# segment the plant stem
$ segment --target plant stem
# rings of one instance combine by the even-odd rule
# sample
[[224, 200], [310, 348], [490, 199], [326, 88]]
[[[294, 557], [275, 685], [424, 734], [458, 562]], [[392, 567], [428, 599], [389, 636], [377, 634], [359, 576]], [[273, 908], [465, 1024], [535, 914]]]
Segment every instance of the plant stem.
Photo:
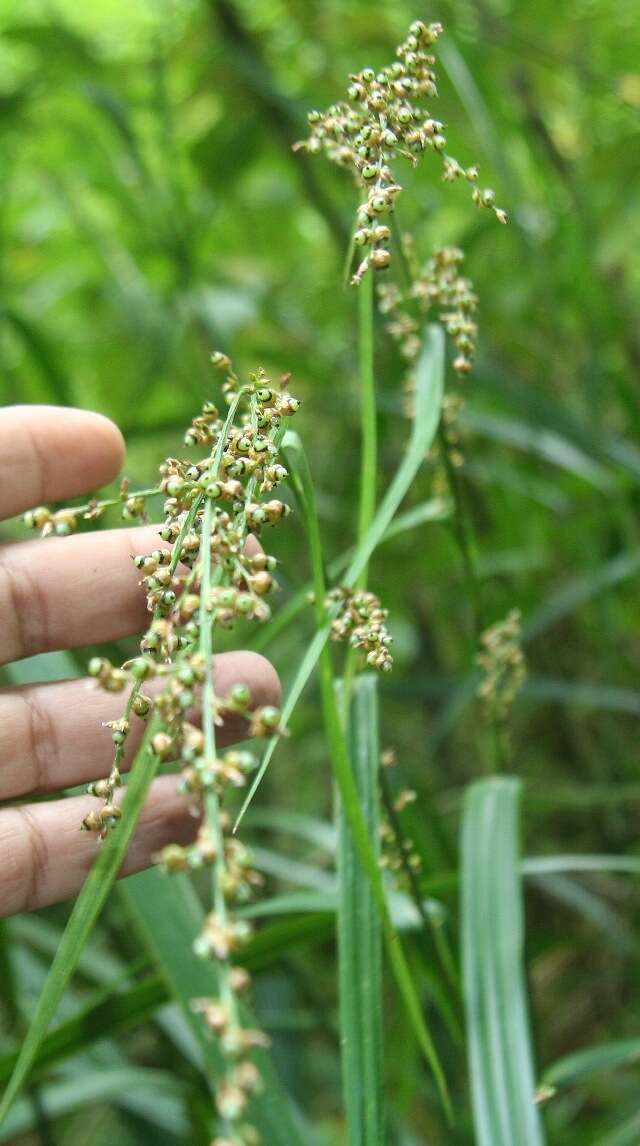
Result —
[[451, 458], [444, 425], [441, 421], [438, 431], [439, 440], [443, 462], [454, 507], [452, 523], [462, 562], [468, 592], [471, 601], [476, 641], [486, 627], [481, 596], [480, 580], [477, 572], [472, 532], [457, 472]]
[[[214, 509], [213, 502], [207, 497], [204, 510], [201, 539], [202, 562], [201, 567], [199, 625], [200, 653], [203, 659], [205, 672], [202, 693], [202, 720], [206, 760], [211, 764], [216, 759], [216, 743], [214, 714], [215, 692], [213, 677], [213, 626], [216, 614], [209, 609], [208, 598], [212, 586], [211, 567], [211, 543]], [[205, 801], [205, 814], [215, 851], [213, 870], [213, 905], [221, 930], [226, 926], [227, 910], [224, 890], [225, 860], [224, 839], [221, 825], [220, 798], [214, 786], [207, 794]], [[229, 960], [220, 959], [221, 996], [235, 1024], [235, 998], [229, 984]]]
[[[358, 288], [358, 337], [359, 359], [361, 450], [358, 526], [358, 544], [362, 543], [374, 517], [376, 504], [377, 450], [377, 422], [374, 362], [373, 272], [368, 272]], [[365, 588], [367, 582], [368, 564], [365, 564], [358, 577], [357, 588]]]
[[[486, 627], [480, 584], [475, 557], [475, 550], [472, 531], [456, 469], [451, 459], [444, 426], [441, 421], [438, 432], [443, 461], [454, 507], [452, 523], [461, 557], [467, 589], [471, 600], [473, 614], [475, 646]], [[491, 731], [491, 741], [494, 759], [494, 766], [497, 771], [505, 771], [508, 766], [508, 753], [501, 723], [493, 714], [490, 719]]]
[[91, 501], [79, 506], [69, 506], [70, 511], [76, 514], [89, 514], [93, 509], [98, 514], [109, 508], [123, 504], [129, 498], [147, 498], [162, 495], [163, 491], [160, 485], [159, 486], [138, 490], [129, 490], [124, 498], [121, 494], [112, 498]]
[[418, 878], [410, 863], [405, 849], [406, 837], [398, 814], [396, 810], [390, 785], [384, 767], [380, 767], [379, 771], [380, 787], [385, 810], [396, 839], [402, 866], [414, 904], [424, 927], [430, 930], [439, 959], [451, 986], [459, 998], [460, 984], [453, 955], [441, 927], [434, 923], [425, 908]]
[[[377, 451], [377, 417], [374, 366], [374, 326], [373, 271], [369, 271], [364, 277], [358, 288], [358, 335], [361, 448], [357, 545], [362, 544], [375, 515], [376, 503]], [[343, 722], [346, 726], [350, 703], [352, 681], [356, 671], [356, 650], [349, 649], [345, 658], [343, 677], [342, 704]], [[356, 588], [366, 589], [368, 577], [368, 560], [360, 570], [355, 584]]]

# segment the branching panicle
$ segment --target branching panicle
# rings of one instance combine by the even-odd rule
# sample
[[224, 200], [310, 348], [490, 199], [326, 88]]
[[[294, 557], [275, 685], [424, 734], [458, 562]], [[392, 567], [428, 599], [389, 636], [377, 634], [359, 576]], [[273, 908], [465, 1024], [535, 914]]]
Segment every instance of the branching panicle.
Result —
[[[117, 799], [125, 748], [136, 722], [155, 717], [149, 747], [157, 759], [180, 768], [179, 791], [188, 797], [202, 823], [193, 845], [169, 845], [155, 858], [167, 873], [210, 867], [213, 873], [213, 906], [195, 943], [196, 954], [218, 961], [220, 998], [194, 1000], [194, 1007], [218, 1039], [228, 1065], [217, 1092], [217, 1106], [226, 1141], [246, 1146], [257, 1141], [253, 1128], [243, 1121], [251, 1093], [260, 1086], [260, 1076], [249, 1056], [254, 1048], [266, 1045], [266, 1035], [243, 1025], [237, 995], [249, 986], [248, 972], [232, 964], [250, 936], [250, 924], [233, 917], [233, 905], [245, 903], [262, 881], [245, 846], [230, 834], [230, 818], [221, 806], [226, 790], [244, 787], [257, 762], [251, 751], [235, 749], [220, 753], [216, 746], [216, 729], [228, 715], [245, 720], [246, 738], [281, 734], [279, 709], [271, 705], [253, 706], [248, 686], [238, 682], [225, 697], [215, 695], [213, 680], [213, 633], [216, 626], [229, 627], [238, 619], [268, 620], [271, 612], [266, 597], [276, 589], [274, 556], [247, 548], [247, 538], [288, 515], [288, 505], [269, 495], [288, 473], [277, 460], [283, 420], [298, 411], [299, 402], [259, 370], [242, 384], [225, 355], [214, 355], [214, 364], [227, 373], [223, 389], [229, 412], [223, 419], [214, 403], [207, 402], [185, 435], [186, 445], [206, 447], [206, 455], [196, 462], [170, 456], [160, 465], [160, 485], [151, 492], [164, 495], [164, 520], [159, 531], [163, 546], [134, 557], [151, 617], [137, 656], [116, 667], [103, 657], [92, 658], [88, 671], [107, 692], [128, 692], [123, 717], [107, 723], [115, 749], [110, 775], [91, 784], [88, 791], [102, 803], [85, 817], [82, 827], [103, 837], [122, 817]], [[80, 516], [78, 510], [33, 511], [28, 520], [48, 533], [61, 532], [56, 523]], [[202, 727], [195, 726], [189, 714], [198, 706], [202, 712]], [[131, 494], [124, 485], [126, 501], [144, 501], [142, 495]], [[94, 506], [114, 504], [94, 502], [84, 516], [98, 516]]]
[[395, 173], [395, 162], [401, 157], [415, 165], [425, 152], [434, 151], [442, 157], [442, 179], [447, 183], [461, 178], [474, 185], [472, 195], [475, 204], [493, 211], [500, 222], [507, 222], [506, 211], [496, 206], [494, 190], [477, 188], [478, 170], [476, 166], [464, 167], [446, 151], [447, 145], [444, 124], [429, 114], [422, 104], [438, 95], [435, 59], [430, 50], [443, 32], [440, 23], [426, 24], [418, 19], [411, 24], [407, 37], [397, 48], [395, 61], [377, 73], [369, 67], [351, 76], [346, 100], [330, 106], [326, 112], [312, 111], [308, 117], [311, 128], [310, 138], [295, 145], [313, 154], [323, 151], [331, 161], [343, 167], [351, 167], [366, 195], [357, 210], [354, 244], [366, 252], [351, 282], [359, 284], [369, 269], [382, 270], [391, 264], [390, 230], [384, 218], [393, 212], [395, 201], [402, 189]]
[[380, 311], [387, 317], [386, 327], [391, 337], [398, 343], [401, 354], [410, 363], [415, 361], [421, 349], [420, 333], [425, 323], [435, 314], [454, 343], [457, 353], [452, 365], [459, 376], [465, 376], [471, 372], [478, 330], [476, 316], [478, 300], [471, 281], [461, 273], [465, 255], [456, 247], [441, 248], [422, 266], [417, 265], [412, 244], [406, 235], [405, 248], [412, 281], [404, 290], [392, 283], [380, 284], [378, 290]]
[[519, 609], [512, 609], [505, 619], [491, 626], [482, 634], [480, 642], [481, 649], [476, 658], [483, 675], [478, 688], [478, 695], [482, 702], [489, 717], [500, 722], [504, 721], [515, 699], [525, 682], [527, 673], [525, 657], [521, 647], [521, 615]]
[[380, 601], [374, 593], [364, 590], [353, 590], [343, 586], [337, 586], [327, 594], [325, 605], [333, 617], [331, 625], [331, 635], [333, 640], [348, 640], [351, 647], [361, 649], [366, 653], [366, 666], [387, 672], [391, 670], [394, 661], [389, 649], [393, 640], [386, 627], [388, 611], [382, 607]]

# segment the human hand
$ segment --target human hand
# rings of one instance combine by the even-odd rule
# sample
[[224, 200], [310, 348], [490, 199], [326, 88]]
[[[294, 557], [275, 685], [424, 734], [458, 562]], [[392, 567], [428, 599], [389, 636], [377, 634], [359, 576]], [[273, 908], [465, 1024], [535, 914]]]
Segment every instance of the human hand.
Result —
[[[146, 614], [145, 598], [131, 556], [159, 547], [157, 527], [146, 526], [41, 540], [10, 542], [0, 546], [0, 665], [39, 653], [116, 640], [143, 630]], [[0, 801], [19, 801], [36, 794], [52, 793], [104, 776], [109, 770], [114, 745], [101, 724], [121, 716], [121, 697], [102, 692], [91, 678], [0, 689]], [[121, 466], [125, 448], [118, 427], [100, 415], [84, 411], [42, 406], [15, 406], [0, 411], [0, 521], [34, 506], [87, 493], [113, 479]], [[83, 819], [96, 803], [91, 796], [75, 796], [40, 802], [24, 802], [0, 808], [0, 916], [41, 907], [72, 896], [80, 887], [100, 847], [94, 834], [78, 830]], [[152, 854], [170, 842], [188, 842], [197, 830], [187, 800], [177, 794], [175, 777], [167, 776], [155, 780], [121, 872], [126, 875], [150, 865]], [[215, 656], [215, 692], [225, 696], [236, 682], [248, 684], [254, 706], [279, 703], [279, 681], [271, 664], [256, 653], [245, 651]], [[229, 723], [220, 730], [220, 744], [233, 742], [241, 730]], [[141, 735], [128, 737], [124, 768], [130, 763]]]

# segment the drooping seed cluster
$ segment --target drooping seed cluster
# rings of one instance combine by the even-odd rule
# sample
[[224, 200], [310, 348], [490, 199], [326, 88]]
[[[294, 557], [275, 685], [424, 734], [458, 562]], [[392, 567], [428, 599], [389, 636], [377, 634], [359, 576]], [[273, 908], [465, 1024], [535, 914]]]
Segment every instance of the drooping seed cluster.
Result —
[[[285, 419], [297, 412], [299, 401], [260, 371], [241, 384], [225, 355], [214, 355], [214, 365], [226, 372], [223, 393], [229, 408], [226, 418], [208, 401], [187, 432], [185, 444], [206, 449], [199, 461], [170, 457], [161, 464], [159, 489], [165, 500], [158, 548], [134, 557], [151, 616], [137, 656], [118, 667], [101, 657], [92, 658], [88, 672], [109, 692], [128, 692], [123, 716], [108, 723], [115, 751], [109, 775], [88, 787], [101, 804], [86, 816], [82, 826], [103, 836], [122, 818], [117, 799], [125, 750], [137, 724], [147, 724], [146, 749], [160, 762], [180, 768], [179, 790], [188, 797], [202, 822], [194, 844], [168, 846], [155, 858], [167, 873], [209, 868], [213, 869], [213, 905], [194, 948], [199, 956], [218, 961], [220, 990], [218, 998], [194, 1000], [194, 1008], [217, 1038], [227, 1064], [215, 1098], [223, 1135], [216, 1142], [250, 1146], [258, 1141], [254, 1128], [245, 1121], [248, 1103], [261, 1081], [250, 1052], [266, 1043], [266, 1035], [243, 1024], [238, 995], [249, 987], [249, 974], [235, 962], [250, 936], [250, 924], [233, 916], [234, 907], [245, 903], [262, 883], [247, 848], [230, 833], [230, 820], [222, 805], [226, 791], [243, 787], [258, 762], [252, 752], [241, 749], [217, 750], [215, 729], [230, 715], [245, 721], [246, 738], [282, 734], [279, 709], [269, 705], [253, 707], [248, 686], [238, 682], [225, 697], [215, 695], [213, 683], [213, 634], [216, 626], [230, 627], [238, 618], [265, 621], [271, 614], [266, 598], [275, 588], [275, 558], [263, 552], [247, 552], [246, 539], [287, 516], [289, 506], [272, 496], [272, 491], [288, 474], [277, 458]], [[193, 710], [201, 709], [201, 726], [194, 723]]]
[[507, 222], [506, 213], [495, 204], [495, 193], [490, 189], [481, 190], [477, 187], [478, 171], [476, 166], [464, 168], [446, 152], [447, 142], [443, 124], [428, 113], [421, 103], [437, 96], [435, 59], [430, 50], [443, 32], [440, 23], [427, 24], [418, 20], [411, 24], [407, 37], [397, 48], [395, 61], [377, 73], [370, 66], [351, 76], [346, 100], [330, 106], [326, 112], [313, 111], [308, 114], [311, 131], [309, 139], [294, 145], [312, 154], [323, 151], [332, 162], [353, 169], [358, 183], [367, 193], [357, 210], [357, 228], [354, 234], [354, 245], [366, 252], [352, 280], [357, 286], [369, 269], [382, 270], [391, 263], [390, 230], [384, 219], [393, 211], [395, 201], [402, 188], [392, 168], [399, 156], [415, 164], [426, 151], [434, 151], [442, 156], [444, 182], [462, 179], [474, 184], [473, 199], [477, 206], [492, 210], [500, 222]]
[[387, 316], [386, 326], [389, 333], [399, 345], [400, 353], [409, 362], [414, 362], [421, 349], [420, 331], [435, 309], [439, 321], [452, 339], [457, 351], [453, 364], [458, 375], [465, 376], [471, 371], [478, 330], [476, 316], [478, 300], [470, 280], [460, 272], [465, 256], [458, 248], [446, 247], [439, 250], [421, 267], [417, 266], [411, 243], [405, 247], [411, 274], [411, 285], [404, 291], [395, 284], [380, 284], [378, 290], [380, 311]]
[[478, 695], [490, 717], [502, 721], [506, 718], [516, 696], [524, 684], [527, 674], [525, 657], [521, 647], [521, 615], [519, 609], [512, 609], [505, 619], [489, 627], [481, 636], [481, 650], [477, 655], [476, 660], [484, 675], [478, 687]]
[[334, 615], [331, 625], [331, 636], [334, 641], [347, 640], [352, 647], [362, 649], [366, 655], [366, 665], [383, 671], [390, 671], [393, 664], [393, 658], [389, 650], [393, 640], [386, 627], [388, 611], [382, 607], [378, 598], [373, 592], [362, 590], [354, 590], [339, 585], [328, 592], [325, 602], [326, 606]]

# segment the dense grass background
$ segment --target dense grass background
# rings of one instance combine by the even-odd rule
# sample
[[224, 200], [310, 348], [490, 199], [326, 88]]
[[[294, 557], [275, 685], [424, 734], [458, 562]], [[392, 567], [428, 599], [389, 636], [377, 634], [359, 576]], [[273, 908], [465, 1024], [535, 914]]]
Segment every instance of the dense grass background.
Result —
[[[530, 857], [578, 854], [639, 858], [636, 827], [640, 795], [638, 760], [640, 401], [640, 267], [632, 240], [640, 231], [637, 189], [640, 98], [640, 31], [633, 1], [443, 0], [437, 7], [365, 0], [143, 3], [0, 0], [0, 399], [90, 406], [117, 419], [128, 438], [130, 478], [144, 485], [214, 383], [207, 354], [222, 347], [243, 367], [292, 372], [305, 407], [296, 422], [311, 461], [328, 558], [338, 556], [354, 527], [356, 469], [355, 297], [339, 287], [355, 194], [344, 176], [289, 149], [305, 131], [306, 110], [333, 102], [352, 68], [384, 62], [411, 18], [443, 19], [440, 113], [460, 161], [476, 161], [512, 218], [508, 229], [470, 208], [464, 189], [443, 187], [429, 162], [405, 180], [401, 219], [425, 252], [446, 241], [461, 245], [480, 295], [480, 354], [467, 390], [462, 479], [475, 530], [487, 623], [518, 606], [523, 614], [530, 677], [512, 713], [512, 768], [522, 780], [523, 851]], [[151, 901], [154, 885], [134, 880], [114, 897], [59, 1015], [66, 1026], [39, 1081], [0, 1140], [61, 1144], [207, 1142], [209, 1103], [189, 1034], [157, 971], [164, 952], [131, 926], [132, 912]], [[442, 521], [400, 534], [375, 555], [370, 581], [391, 611], [397, 666], [380, 688], [382, 746], [397, 749], [399, 779], [419, 792], [405, 822], [423, 855], [423, 892], [435, 897], [457, 959], [459, 822], [465, 788], [493, 767], [475, 702], [461, 703], [475, 650], [471, 609], [450, 524]], [[638, 1036], [638, 879], [594, 860], [591, 873], [531, 864], [525, 877], [526, 953], [537, 1079], [568, 1052]], [[344, 1142], [337, 1040], [338, 1013], [332, 915], [307, 909], [276, 917], [267, 915], [254, 951], [260, 1011], [285, 1082], [322, 1144]], [[278, 754], [246, 827], [269, 873], [269, 896], [297, 889], [327, 891], [334, 843], [295, 818], [332, 819], [332, 787], [314, 688], [298, 707], [292, 738]], [[425, 997], [454, 1098], [456, 1128], [447, 1129], [388, 981], [384, 1031], [391, 1142], [426, 1145], [474, 1142], [458, 1000], [446, 1022], [438, 1002], [439, 966], [425, 933], [408, 936], [410, 959], [424, 972]], [[640, 1139], [640, 1104], [634, 1043], [613, 1067], [561, 1085], [543, 1114], [547, 1140], [562, 1145], [636, 1146]], [[4, 1023], [0, 1076], [6, 1078], [12, 1047], [24, 1028], [66, 915], [63, 907], [12, 920], [3, 927]], [[382, 495], [407, 435], [396, 352], [380, 339], [377, 376], [381, 417]], [[310, 576], [300, 528], [280, 530], [282, 605]], [[314, 626], [310, 609], [268, 649], [286, 682], [295, 670]], [[16, 666], [4, 682], [80, 672], [83, 659], [74, 654]], [[405, 508], [429, 498], [434, 475], [426, 465]]]

